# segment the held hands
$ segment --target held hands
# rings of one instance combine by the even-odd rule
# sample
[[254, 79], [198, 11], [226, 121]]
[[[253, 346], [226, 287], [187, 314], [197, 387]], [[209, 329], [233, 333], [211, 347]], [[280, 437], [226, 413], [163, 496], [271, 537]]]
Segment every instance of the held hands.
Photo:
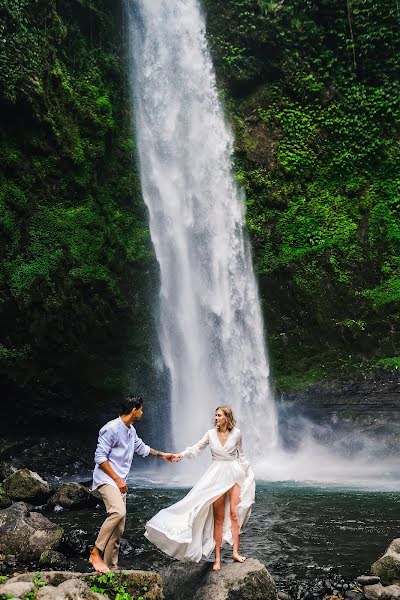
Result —
[[180, 454], [164, 453], [161, 456], [162, 459], [167, 461], [170, 462], [178, 462], [183, 458]]

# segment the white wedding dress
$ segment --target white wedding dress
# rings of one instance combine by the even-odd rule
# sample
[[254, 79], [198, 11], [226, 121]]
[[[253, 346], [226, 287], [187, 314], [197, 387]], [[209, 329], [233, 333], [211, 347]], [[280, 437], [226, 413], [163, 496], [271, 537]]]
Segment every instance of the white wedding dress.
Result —
[[[213, 502], [230, 489], [236, 482], [240, 487], [240, 500], [237, 506], [237, 513], [241, 531], [248, 521], [255, 496], [255, 481], [254, 474], [243, 453], [241, 432], [235, 426], [230, 432], [224, 446], [219, 440], [216, 429], [210, 429], [198, 443], [181, 453], [184, 457], [192, 458], [209, 445], [211, 450], [212, 463], [196, 484], [182, 500], [158, 512], [146, 525], [145, 536], [160, 549], [167, 554], [180, 560], [199, 562], [203, 556], [208, 557], [214, 549], [214, 527]], [[222, 543], [233, 543], [231, 528], [229, 498], [228, 494], [226, 500]]]

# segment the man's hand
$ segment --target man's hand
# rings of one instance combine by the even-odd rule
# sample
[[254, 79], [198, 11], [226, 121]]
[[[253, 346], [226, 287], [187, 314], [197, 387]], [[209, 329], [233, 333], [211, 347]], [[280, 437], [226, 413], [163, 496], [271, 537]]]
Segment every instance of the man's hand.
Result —
[[162, 455], [160, 457], [164, 460], [168, 461], [169, 462], [173, 462], [174, 454], [170, 453], [162, 453]]
[[183, 458], [182, 454], [175, 454], [174, 456], [173, 454], [172, 462], [178, 462], [182, 460]]
[[119, 489], [121, 493], [122, 494], [123, 494], [127, 493], [128, 489], [127, 484], [122, 478], [118, 477], [117, 476], [114, 480]]

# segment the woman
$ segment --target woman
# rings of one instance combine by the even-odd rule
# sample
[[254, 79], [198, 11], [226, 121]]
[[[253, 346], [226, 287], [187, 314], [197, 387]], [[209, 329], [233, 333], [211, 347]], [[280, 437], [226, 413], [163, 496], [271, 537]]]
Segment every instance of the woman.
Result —
[[239, 538], [241, 530], [248, 521], [255, 494], [255, 481], [253, 472], [243, 454], [241, 431], [236, 428], [232, 410], [225, 406], [219, 406], [215, 413], [215, 429], [210, 429], [196, 445], [187, 448], [175, 457], [175, 462], [185, 458], [193, 458], [209, 445], [213, 462], [197, 483], [181, 501], [157, 513], [146, 525], [146, 537], [159, 548], [169, 555], [181, 560], [188, 560], [199, 562], [203, 556], [209, 557], [215, 546], [215, 561], [213, 567], [216, 571], [220, 569], [221, 562], [220, 553], [222, 544], [227, 542], [233, 545], [233, 560], [244, 563], [245, 557], [239, 554]]

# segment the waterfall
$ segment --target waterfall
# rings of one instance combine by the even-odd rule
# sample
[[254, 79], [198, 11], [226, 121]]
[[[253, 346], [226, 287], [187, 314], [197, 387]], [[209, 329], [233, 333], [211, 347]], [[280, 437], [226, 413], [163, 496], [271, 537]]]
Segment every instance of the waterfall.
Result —
[[159, 325], [158, 332], [163, 359], [170, 376], [172, 438], [177, 451], [193, 444], [212, 426], [214, 410], [219, 403], [232, 406], [244, 436], [246, 451], [255, 458], [277, 443], [276, 411], [269, 383], [269, 369], [264, 340], [264, 330], [249, 245], [244, 230], [244, 198], [232, 175], [233, 135], [226, 122], [217, 91], [214, 71], [206, 40], [205, 23], [198, 0], [124, 0], [129, 34], [129, 59], [133, 108], [143, 196], [148, 209], [151, 235], [160, 269]]

